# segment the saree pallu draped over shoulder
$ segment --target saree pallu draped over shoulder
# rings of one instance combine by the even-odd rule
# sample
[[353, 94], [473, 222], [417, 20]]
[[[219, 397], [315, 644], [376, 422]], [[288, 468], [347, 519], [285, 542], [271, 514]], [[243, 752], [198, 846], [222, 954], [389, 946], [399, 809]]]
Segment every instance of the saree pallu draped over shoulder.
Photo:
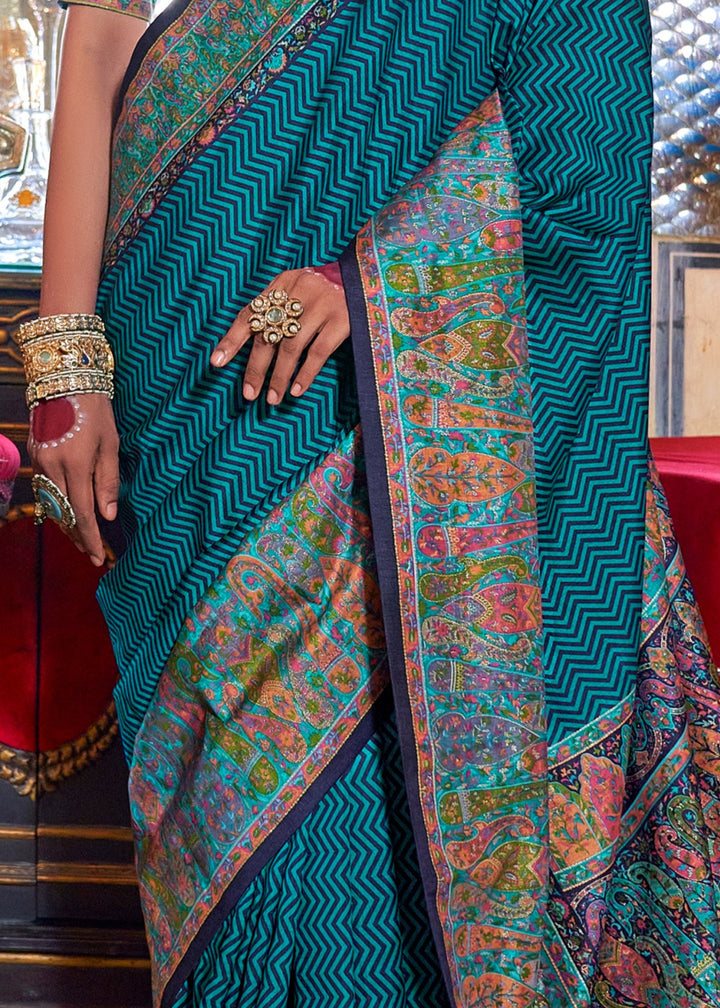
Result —
[[[147, 29], [128, 73], [114, 144], [115, 169], [100, 305], [117, 356], [116, 403], [122, 446], [122, 517], [131, 544], [99, 591], [123, 674], [116, 695], [128, 754], [141, 886], [159, 1006], [230, 1003], [210, 993], [247, 968], [219, 950], [230, 930], [237, 949], [252, 900], [296, 838], [318, 835], [338, 788], [363, 790], [358, 765], [396, 722], [428, 940], [419, 957], [434, 963], [453, 1007], [711, 1008], [718, 992], [719, 684], [647, 451], [649, 60], [649, 18], [641, 0], [491, 0], [192, 0], [173, 4]], [[353, 338], [332, 357], [305, 396], [276, 406], [244, 401], [238, 388], [246, 353], [220, 372], [209, 367], [210, 352], [243, 305], [281, 271], [340, 259]], [[302, 988], [297, 959], [288, 968], [291, 989], [254, 1001], [237, 978], [237, 1004], [415, 1006], [407, 977], [393, 986], [391, 966], [362, 974], [356, 988], [323, 1000]], [[203, 1001], [188, 1001], [196, 976], [203, 976]], [[327, 887], [342, 883], [329, 855]]]

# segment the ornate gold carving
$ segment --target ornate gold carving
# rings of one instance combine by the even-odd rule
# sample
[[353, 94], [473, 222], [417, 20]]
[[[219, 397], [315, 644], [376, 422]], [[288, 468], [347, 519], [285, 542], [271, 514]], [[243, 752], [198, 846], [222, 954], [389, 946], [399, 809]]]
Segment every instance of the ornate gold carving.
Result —
[[37, 758], [35, 753], [3, 746], [0, 750], [0, 780], [6, 780], [22, 795], [27, 795], [34, 799], [37, 795]]
[[27, 138], [27, 131], [13, 120], [0, 114], [0, 174], [19, 171], [24, 161]]
[[0, 747], [0, 780], [8, 781], [18, 793], [34, 800], [43, 793], [55, 790], [62, 781], [97, 760], [101, 754], [107, 750], [118, 733], [118, 726], [115, 705], [112, 700], [106, 710], [82, 735], [58, 748], [38, 754], [5, 746]]
[[23, 295], [6, 294], [0, 297], [0, 380], [15, 384], [25, 384], [25, 374], [20, 350], [15, 338], [21, 324], [37, 316], [37, 301], [29, 291]]
[[[115, 705], [112, 699], [103, 714], [80, 736], [58, 748], [37, 754], [31, 751], [21, 750], [5, 745], [0, 745], [0, 779], [8, 782], [22, 795], [36, 800], [39, 795], [56, 789], [61, 782], [98, 759], [109, 747], [119, 731]], [[0, 528], [5, 524], [19, 519], [33, 516], [35, 507], [31, 504], [24, 504], [12, 508], [0, 523]], [[112, 567], [116, 558], [109, 546], [104, 543], [107, 566]]]

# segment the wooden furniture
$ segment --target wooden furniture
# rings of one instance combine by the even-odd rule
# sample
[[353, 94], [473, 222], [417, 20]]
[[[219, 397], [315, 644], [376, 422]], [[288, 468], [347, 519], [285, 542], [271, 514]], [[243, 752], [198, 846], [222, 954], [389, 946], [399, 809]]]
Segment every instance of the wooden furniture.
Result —
[[0, 568], [2, 575], [0, 634], [0, 843], [0, 1008], [147, 1008], [150, 1004], [149, 962], [138, 899], [126, 789], [127, 771], [110, 702], [116, 672], [103, 620], [93, 596], [98, 574], [50, 522], [38, 530], [32, 522], [29, 461], [25, 449], [28, 420], [20, 355], [14, 339], [19, 323], [36, 315], [39, 271], [0, 271], [0, 431], [14, 441], [22, 452], [22, 464], [8, 521], [0, 523]]

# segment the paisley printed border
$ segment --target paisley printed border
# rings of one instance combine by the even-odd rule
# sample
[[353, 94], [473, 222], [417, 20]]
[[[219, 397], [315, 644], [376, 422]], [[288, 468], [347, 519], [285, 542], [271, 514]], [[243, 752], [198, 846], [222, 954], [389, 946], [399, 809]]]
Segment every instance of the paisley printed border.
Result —
[[[517, 192], [509, 142], [495, 95], [459, 129], [427, 169], [357, 237], [355, 248], [359, 271], [346, 259], [345, 272], [353, 301], [363, 429], [376, 470], [373, 501], [385, 499], [387, 512], [373, 510], [373, 528], [387, 571], [380, 570], [391, 669], [408, 788], [420, 854], [429, 907], [450, 991], [457, 1006], [490, 1002], [493, 997], [528, 1005], [537, 987], [547, 868], [542, 849], [531, 840], [543, 827], [546, 774], [542, 687], [542, 657], [529, 401]], [[501, 858], [497, 878], [479, 882], [476, 875], [491, 858]], [[503, 612], [499, 597], [512, 598], [512, 612]], [[473, 738], [472, 752], [463, 747], [465, 732]], [[501, 860], [512, 846], [511, 864]], [[439, 490], [428, 494], [427, 479]]]
[[[542, 656], [533, 506], [531, 429], [523, 322], [522, 261], [509, 143], [494, 99], [460, 128], [438, 158], [365, 229], [342, 263], [351, 305], [373, 496], [373, 529], [380, 555], [383, 604], [409, 794], [431, 917], [450, 991], [457, 1005], [512, 1004], [524, 1008], [566, 1004], [596, 1008], [656, 1007], [666, 988], [683, 1008], [705, 1007], [717, 973], [707, 922], [717, 904], [720, 819], [717, 811], [720, 707], [717, 674], [709, 662], [672, 533], [649, 495], [644, 636], [637, 693], [553, 749], [547, 774], [541, 688]], [[194, 952], [173, 950], [165, 1002], [201, 950], [206, 934], [259, 862], [225, 864], [200, 911], [184, 938]], [[651, 947], [644, 934], [647, 892], [659, 892], [667, 876], [665, 922], [688, 933], [675, 959]], [[291, 802], [269, 811], [278, 830], [254, 835], [265, 857], [294, 824]], [[501, 362], [493, 368], [463, 364], [478, 347]], [[692, 886], [683, 857], [704, 873], [705, 891]], [[522, 625], [499, 631], [493, 620], [518, 618]], [[646, 871], [651, 881], [638, 897], [637, 871]], [[483, 629], [480, 644], [465, 629], [472, 622]], [[461, 489], [468, 499], [455, 498], [449, 522], [447, 501]], [[438, 324], [424, 325], [432, 312], [446, 313]], [[484, 497], [476, 488], [491, 484], [497, 492]], [[443, 577], [460, 585], [444, 595]]]
[[[236, 12], [228, 0], [191, 0], [178, 15], [172, 7], [165, 11], [157, 26], [153, 23], [139, 46], [124, 85], [124, 97], [113, 139], [113, 178], [104, 263], [107, 272], [186, 169], [204, 149], [214, 143], [226, 127], [236, 122], [239, 108], [250, 104], [287, 66], [290, 60], [307, 46], [309, 40], [336, 15], [342, 0], [279, 0], [269, 12], [265, 3], [254, 0]], [[161, 135], [155, 128], [154, 110], [162, 107], [165, 118]], [[233, 18], [242, 18], [242, 26], [233, 27]], [[197, 90], [204, 94], [204, 101], [198, 105]], [[194, 67], [197, 87], [190, 87]], [[176, 96], [176, 102], [167, 101], [168, 93]]]
[[[442, 745], [436, 730], [437, 710], [458, 711], [457, 695], [439, 696], [430, 670], [436, 641], [427, 641], [428, 607], [423, 588], [429, 540], [436, 545], [435, 561], [461, 560], [466, 522], [460, 521], [439, 539], [421, 537], [423, 513], [412, 463], [417, 406], [405, 408], [434, 367], [437, 401], [431, 411], [437, 445], [443, 447], [448, 415], [457, 415], [468, 398], [443, 391], [443, 380], [458, 364], [451, 340], [437, 361], [427, 361], [396, 324], [411, 271], [403, 271], [382, 215], [358, 237], [353, 255], [346, 256], [344, 272], [352, 300], [364, 432], [369, 446], [374, 531], [386, 572], [380, 571], [392, 673], [408, 788], [431, 917], [451, 994], [457, 1007], [503, 1004], [526, 1008], [572, 1005], [576, 1008], [710, 1008], [720, 986], [720, 964], [716, 945], [720, 903], [720, 688], [658, 483], [652, 470], [647, 492], [642, 640], [633, 692], [610, 710], [554, 747], [546, 765], [542, 735], [513, 762], [513, 745], [506, 745], [504, 766], [514, 787], [484, 791], [483, 780], [443, 792]], [[416, 191], [398, 197], [407, 218], [395, 226], [412, 236], [424, 257], [414, 294], [416, 310], [428, 288], [422, 285], [445, 248], [414, 231], [424, 194]], [[532, 906], [525, 921], [517, 912], [499, 924], [491, 918], [503, 890], [503, 871], [516, 877], [534, 872], [549, 885], [524, 890]], [[536, 862], [517, 853], [504, 864], [500, 852], [522, 837], [526, 822], [539, 842]], [[418, 364], [406, 390], [402, 355]], [[477, 772], [477, 751], [463, 765], [470, 781]], [[500, 844], [503, 811], [515, 816]], [[461, 633], [453, 641], [460, 668], [464, 641]], [[463, 856], [473, 882], [456, 870]], [[464, 735], [463, 720], [455, 718], [456, 740]], [[527, 726], [518, 706], [515, 724]], [[371, 353], [361, 336], [369, 330]], [[474, 695], [478, 710], [486, 697]]]
[[657, 476], [651, 464], [646, 500], [645, 603], [636, 690], [617, 708], [553, 750], [550, 761], [551, 843], [551, 895], [549, 909], [555, 937], [548, 942], [544, 966], [545, 992], [551, 1004], [570, 1004], [585, 1008], [712, 1008], [720, 985], [717, 939], [720, 899], [720, 677], [712, 662]]

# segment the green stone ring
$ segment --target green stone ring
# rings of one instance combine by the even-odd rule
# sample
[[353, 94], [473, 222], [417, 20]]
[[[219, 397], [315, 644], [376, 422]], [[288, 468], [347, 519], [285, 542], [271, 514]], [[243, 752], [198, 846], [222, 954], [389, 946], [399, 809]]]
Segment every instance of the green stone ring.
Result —
[[35, 474], [32, 478], [31, 483], [35, 501], [34, 512], [36, 525], [40, 525], [48, 517], [67, 529], [73, 528], [76, 524], [75, 514], [69, 500], [51, 479], [41, 474]]
[[291, 298], [287, 291], [279, 288], [253, 299], [250, 304], [252, 311], [249, 320], [249, 326], [252, 333], [261, 335], [264, 342], [271, 345], [277, 344], [284, 338], [291, 338], [297, 335], [301, 327], [299, 319], [303, 312], [303, 304], [296, 298]]

